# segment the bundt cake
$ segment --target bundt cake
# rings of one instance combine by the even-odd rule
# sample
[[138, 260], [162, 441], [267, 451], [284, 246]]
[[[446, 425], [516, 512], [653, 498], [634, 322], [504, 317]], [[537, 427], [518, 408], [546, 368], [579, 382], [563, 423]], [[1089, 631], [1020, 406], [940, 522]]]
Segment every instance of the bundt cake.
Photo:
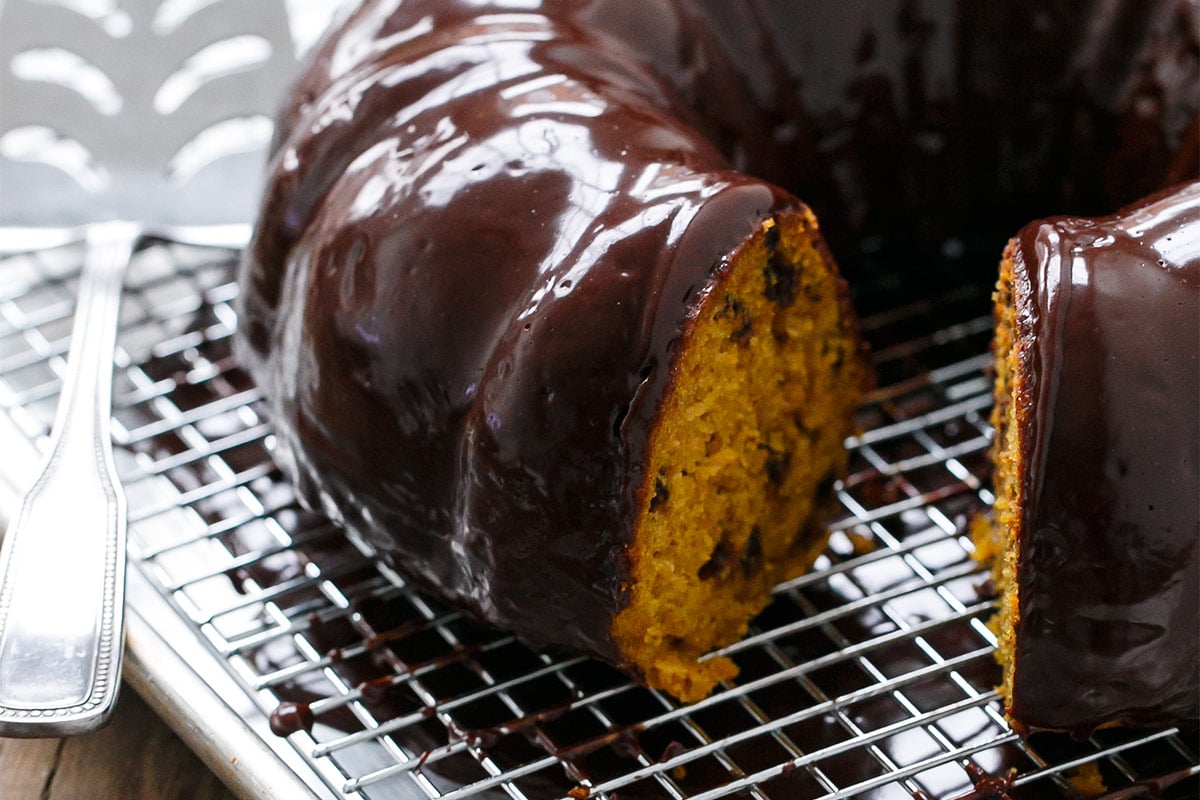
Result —
[[962, 276], [970, 253], [988, 250], [1021, 220], [1054, 208], [1089, 214], [1132, 199], [1195, 164], [1181, 143], [1196, 135], [1194, 0], [978, 3], [730, 2], [723, 0], [366, 0], [319, 44], [281, 115], [259, 223], [242, 265], [238, 349], [270, 406], [278, 436], [276, 456], [305, 499], [358, 532], [407, 578], [536, 644], [597, 654], [684, 700], [698, 699], [736, 671], [730, 660], [701, 655], [740, 636], [780, 575], [808, 566], [825, 541], [817, 510], [845, 461], [842, 444], [868, 372], [827, 240], [849, 274], [865, 274], [884, 260], [904, 260], [913, 282]]
[[1012, 239], [1004, 253], [996, 296], [995, 519], [979, 549], [996, 557], [997, 583], [1002, 592], [998, 629], [1008, 715], [1025, 730], [1066, 729], [1081, 736], [1112, 722], [1150, 726], [1200, 718], [1200, 350], [1200, 181], [1172, 189], [1104, 218], [1059, 217], [1031, 223]]
[[736, 672], [730, 659], [698, 657], [739, 637], [787, 570], [807, 567], [825, 544], [822, 527], [808, 524], [846, 461], [844, 446], [866, 373], [841, 282], [809, 209], [779, 189], [733, 171], [708, 140], [679, 118], [683, 109], [668, 87], [629, 55], [614, 60], [600, 35], [547, 16], [488, 16], [439, 2], [435, 30], [398, 45], [401, 34], [357, 33], [384, 4], [375, 3], [350, 22], [330, 55], [334, 64], [354, 47], [379, 48], [330, 84], [281, 147], [248, 275], [246, 328], [255, 375], [272, 404], [280, 441], [276, 455], [312, 499], [362, 534], [406, 576], [535, 643], [584, 650], [619, 664], [684, 700], [696, 700]]

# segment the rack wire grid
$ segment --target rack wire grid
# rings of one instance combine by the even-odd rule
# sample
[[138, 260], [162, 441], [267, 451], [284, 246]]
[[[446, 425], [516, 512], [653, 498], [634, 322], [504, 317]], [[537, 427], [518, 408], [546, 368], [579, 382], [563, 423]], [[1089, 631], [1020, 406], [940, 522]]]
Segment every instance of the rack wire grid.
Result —
[[[860, 410], [862, 434], [850, 439], [851, 469], [835, 491], [842, 507], [828, 549], [811, 572], [776, 586], [773, 600], [743, 640], [723, 649], [741, 666], [738, 680], [691, 707], [632, 683], [614, 669], [586, 658], [537, 652], [417, 591], [320, 515], [301, 508], [271, 461], [272, 433], [257, 390], [231, 357], [237, 252], [144, 241], [130, 268], [116, 360], [114, 424], [119, 467], [129, 498], [131, 572], [144, 577], [228, 678], [224, 702], [313, 724], [284, 738], [257, 733], [320, 777], [310, 788], [317, 796], [365, 798], [692, 798], [945, 798], [1004, 790], [1013, 797], [1070, 794], [1097, 776], [1121, 796], [1196, 797], [1200, 784], [1196, 732], [1103, 730], [1084, 742], [1049, 733], [1022, 739], [1007, 726], [998, 698], [987, 571], [973, 560], [967, 522], [992, 500], [987, 481], [990, 310], [987, 287], [962, 288], [933, 299], [901, 300], [895, 284], [860, 291], [857, 300], [881, 384]], [[44, 447], [63, 372], [83, 248], [70, 244], [0, 258], [0, 408], [21, 437]]]

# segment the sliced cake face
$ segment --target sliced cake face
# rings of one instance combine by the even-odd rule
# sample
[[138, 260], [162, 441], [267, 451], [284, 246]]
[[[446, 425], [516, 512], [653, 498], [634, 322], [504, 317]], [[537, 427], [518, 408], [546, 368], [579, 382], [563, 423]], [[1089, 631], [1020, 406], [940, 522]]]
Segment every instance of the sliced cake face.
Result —
[[1001, 540], [997, 575], [1003, 592], [1000, 635], [1010, 716], [1025, 729], [1063, 729], [1082, 735], [1106, 724], [1159, 725], [1198, 717], [1200, 709], [1200, 411], [1200, 185], [1194, 182], [1103, 219], [1056, 218], [1027, 225], [1006, 251], [997, 297], [996, 516]]
[[852, 432], [854, 414], [866, 375], [844, 290], [810, 212], [804, 209], [766, 219], [757, 233], [741, 246], [706, 293], [680, 343], [667, 390], [651, 431], [634, 538], [628, 549], [631, 574], [626, 605], [613, 622], [613, 637], [622, 653], [650, 682], [689, 702], [705, 697], [717, 682], [737, 672], [729, 658], [698, 659], [713, 649], [740, 639], [750, 619], [768, 604], [771, 588], [789, 572], [807, 570], [828, 539], [819, 506], [845, 468], [844, 438]]

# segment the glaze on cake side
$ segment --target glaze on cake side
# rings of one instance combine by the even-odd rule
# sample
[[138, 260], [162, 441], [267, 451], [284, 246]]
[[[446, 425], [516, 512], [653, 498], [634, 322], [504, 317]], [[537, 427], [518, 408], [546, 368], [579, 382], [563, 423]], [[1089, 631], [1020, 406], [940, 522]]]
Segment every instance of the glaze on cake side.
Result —
[[[815, 490], [845, 464], [842, 448], [865, 376], [844, 290], [808, 208], [775, 186], [732, 170], [718, 150], [691, 125], [674, 90], [628, 51], [612, 56], [613, 38], [564, 16], [488, 13], [440, 3], [433, 31], [424, 30], [417, 3], [365, 5], [329, 45], [328, 82], [279, 146], [265, 212], [243, 274], [243, 351], [272, 408], [280, 442], [275, 455], [308, 500], [363, 534], [406, 577], [537, 645], [569, 646], [615, 662], [686, 699], [697, 699], [734, 671], [730, 661], [696, 662], [706, 650], [739, 637], [788, 564], [820, 548], [791, 546], [814, 512]], [[748, 325], [775, 350], [791, 352], [806, 408], [783, 407], [780, 424], [725, 412], [724, 439], [737, 442], [742, 474], [755, 473], [762, 508], [796, 524], [790, 531], [768, 518], [759, 525], [763, 568], [704, 577], [740, 601], [713, 607], [731, 618], [696, 631], [688, 623], [698, 612], [614, 638], [613, 622], [624, 608], [685, 608], [699, 597], [670, 576], [652, 593], [633, 591], [655, 559], [632, 557], [640, 518], [686, 515], [681, 503], [649, 511], [659, 481], [694, 481], [685, 468], [676, 476], [650, 476], [648, 443], [665, 418], [689, 341], [731, 325], [727, 340]], [[772, 489], [765, 461], [769, 435], [805, 454]], [[717, 544], [693, 530], [663, 559], [707, 563]], [[401, 31], [410, 12], [421, 35], [364, 56], [381, 37], [378, 12]], [[767, 403], [779, 387], [776, 375], [747, 365], [750, 392], [739, 404]], [[741, 305], [747, 319], [721, 315], [730, 289], [756, 277], [761, 289]], [[710, 496], [714, 518], [723, 517], [744, 487]], [[718, 392], [725, 378], [701, 371], [693, 393]], [[800, 414], [810, 412], [821, 428], [801, 430]], [[363, 58], [356, 67], [341, 63], [346, 51]]]
[[1200, 185], [1198, 181], [1162, 193], [1106, 218], [1059, 217], [1030, 223], [1013, 240], [1005, 254], [998, 297], [997, 511], [1002, 605], [1000, 640], [1009, 715], [1026, 730], [1057, 729], [1083, 736], [1114, 721], [1150, 728], [1200, 718], [1200, 470], [1200, 342]]

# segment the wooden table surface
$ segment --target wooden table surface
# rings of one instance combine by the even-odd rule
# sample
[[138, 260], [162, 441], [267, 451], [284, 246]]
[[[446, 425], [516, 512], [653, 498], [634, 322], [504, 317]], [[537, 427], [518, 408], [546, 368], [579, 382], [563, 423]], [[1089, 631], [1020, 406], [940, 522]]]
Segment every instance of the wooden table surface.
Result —
[[113, 723], [97, 733], [63, 739], [0, 739], [0, 796], [5, 800], [234, 800], [234, 796], [129, 687], [125, 685], [121, 692]]

